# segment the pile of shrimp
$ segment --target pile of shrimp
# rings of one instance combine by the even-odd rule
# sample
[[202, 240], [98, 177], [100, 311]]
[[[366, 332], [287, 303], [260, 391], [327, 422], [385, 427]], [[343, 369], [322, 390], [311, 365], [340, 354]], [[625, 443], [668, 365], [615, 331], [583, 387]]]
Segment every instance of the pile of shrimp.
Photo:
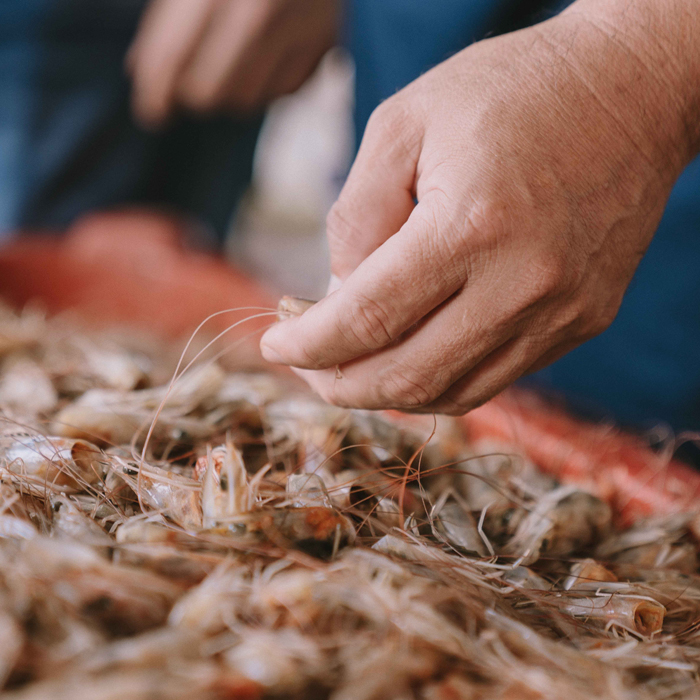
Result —
[[328, 407], [286, 378], [267, 373], [228, 370], [212, 359], [194, 363], [168, 384], [173, 359], [157, 344], [134, 344], [76, 330], [37, 313], [0, 309], [0, 695], [6, 700], [330, 698], [334, 700], [646, 699], [699, 698], [700, 631], [699, 518], [695, 511], [621, 527], [609, 505], [579, 487], [558, 483], [503, 443], [476, 455], [456, 420], [440, 417], [413, 418]]

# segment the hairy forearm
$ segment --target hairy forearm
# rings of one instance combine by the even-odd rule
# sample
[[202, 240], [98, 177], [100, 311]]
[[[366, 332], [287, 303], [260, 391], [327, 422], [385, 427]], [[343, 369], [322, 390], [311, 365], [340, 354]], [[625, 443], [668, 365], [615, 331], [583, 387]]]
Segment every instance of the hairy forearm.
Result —
[[562, 16], [584, 20], [591, 33], [599, 33], [596, 49], [578, 58], [591, 66], [603, 65], [608, 74], [607, 91], [601, 98], [609, 101], [612, 109], [620, 106], [628, 122], [627, 127], [660, 170], [671, 178], [676, 178], [682, 169], [700, 150], [700, 6], [696, 0], [577, 0]]

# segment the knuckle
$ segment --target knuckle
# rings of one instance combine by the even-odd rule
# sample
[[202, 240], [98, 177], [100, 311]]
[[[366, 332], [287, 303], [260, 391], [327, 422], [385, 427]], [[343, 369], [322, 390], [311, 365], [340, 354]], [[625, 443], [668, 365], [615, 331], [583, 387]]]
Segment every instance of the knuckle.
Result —
[[352, 335], [352, 341], [366, 351], [378, 349], [388, 344], [394, 338], [392, 314], [383, 303], [367, 297], [360, 297], [352, 306], [352, 310], [346, 332]]
[[363, 142], [383, 159], [392, 162], [398, 160], [414, 160], [419, 149], [421, 140], [420, 131], [417, 127], [414, 112], [398, 96], [394, 96], [379, 105], [372, 113], [368, 121]]
[[423, 373], [403, 368], [395, 368], [387, 374], [378, 385], [378, 391], [380, 395], [380, 401], [383, 406], [403, 408], [417, 408], [429, 404], [439, 396], [442, 391], [436, 380]]
[[536, 300], [540, 300], [556, 298], [566, 290], [567, 286], [567, 281], [565, 267], [560, 261], [554, 259], [533, 266], [528, 282], [528, 291], [530, 296]]
[[458, 207], [453, 207], [453, 227], [467, 237], [470, 248], [476, 246], [480, 252], [491, 251], [504, 244], [507, 239], [512, 237], [517, 228], [517, 224], [507, 205], [496, 197], [483, 198], [471, 204], [464, 212]]
[[377, 106], [372, 112], [368, 121], [366, 129], [370, 135], [373, 134], [392, 132], [394, 128], [403, 124], [405, 120], [405, 113], [399, 102], [395, 99], [389, 98]]

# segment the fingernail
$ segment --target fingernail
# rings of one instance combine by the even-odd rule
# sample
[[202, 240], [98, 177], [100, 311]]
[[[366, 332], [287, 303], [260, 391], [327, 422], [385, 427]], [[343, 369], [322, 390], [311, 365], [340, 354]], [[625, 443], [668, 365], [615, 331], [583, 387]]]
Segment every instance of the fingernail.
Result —
[[342, 285], [342, 281], [337, 275], [331, 274], [326, 295], [326, 296], [339, 289]]

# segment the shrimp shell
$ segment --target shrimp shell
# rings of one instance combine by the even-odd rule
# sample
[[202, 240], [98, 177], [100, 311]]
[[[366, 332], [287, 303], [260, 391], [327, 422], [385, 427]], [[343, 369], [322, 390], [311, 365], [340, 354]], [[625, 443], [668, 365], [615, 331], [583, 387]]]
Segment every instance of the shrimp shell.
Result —
[[601, 536], [607, 533], [611, 525], [612, 514], [609, 506], [595, 496], [571, 486], [563, 486], [553, 490], [540, 498], [533, 509], [519, 524], [514, 536], [503, 549], [503, 553], [519, 557], [524, 565], [532, 564], [544, 553], [553, 556], [567, 556], [599, 540]]
[[185, 529], [194, 530], [202, 527], [201, 485], [197, 481], [152, 465], [133, 466], [117, 459], [112, 471], [126, 482], [136, 494], [140, 490], [144, 502]]
[[209, 451], [206, 457], [200, 458], [196, 470], [200, 472], [204, 466], [201, 502], [203, 518], [202, 524], [206, 528], [210, 528], [233, 517], [246, 513], [252, 509], [254, 499], [249, 487], [247, 474], [241, 453], [229, 441], [226, 445], [217, 447]]
[[78, 491], [100, 480], [102, 472], [100, 462], [102, 454], [96, 446], [86, 441], [56, 437], [23, 434], [18, 436], [0, 438], [0, 454], [4, 467], [7, 471], [24, 478], [37, 487], [46, 486], [66, 487]]
[[646, 637], [652, 636], [661, 631], [666, 611], [665, 607], [659, 603], [651, 600], [628, 597], [621, 595], [606, 595], [604, 596], [569, 600], [562, 606], [562, 610], [573, 616], [595, 621], [604, 625], [615, 624]]
[[579, 589], [595, 589], [599, 588], [601, 583], [618, 581], [617, 576], [601, 564], [592, 559], [587, 559], [574, 563], [571, 567], [570, 574], [563, 583], [563, 590]]
[[306, 299], [292, 296], [284, 295], [278, 303], [277, 312], [277, 317], [278, 321], [282, 321], [291, 317], [300, 316], [306, 311], [318, 302]]
[[58, 394], [48, 374], [43, 367], [36, 362], [27, 358], [20, 358], [12, 362], [8, 359], [3, 365], [0, 381], [0, 404], [11, 407], [27, 415], [34, 415], [51, 411], [58, 402]]
[[351, 544], [355, 538], [355, 530], [350, 520], [336, 510], [325, 507], [304, 507], [287, 509], [265, 508], [249, 514], [236, 523], [243, 526], [247, 534], [255, 535], [281, 547], [291, 546], [324, 558], [330, 555], [337, 549]]

